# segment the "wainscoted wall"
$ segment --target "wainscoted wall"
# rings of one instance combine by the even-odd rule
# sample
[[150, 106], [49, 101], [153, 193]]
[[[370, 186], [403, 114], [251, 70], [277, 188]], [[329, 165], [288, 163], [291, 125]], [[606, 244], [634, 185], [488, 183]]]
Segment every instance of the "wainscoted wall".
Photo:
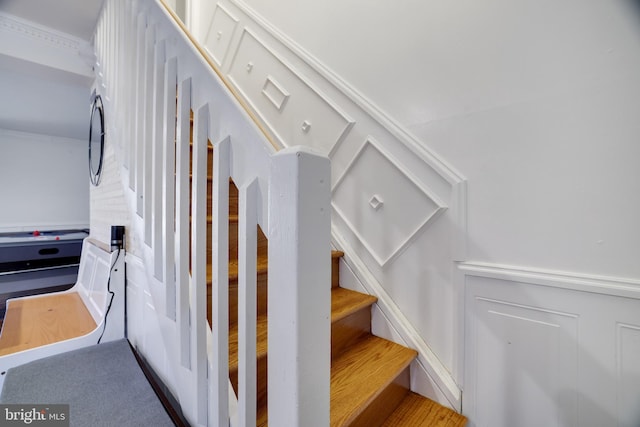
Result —
[[284, 146], [305, 145], [329, 156], [332, 163], [334, 245], [348, 253], [344, 261], [365, 291], [379, 296], [385, 317], [396, 327], [402, 326], [404, 341], [410, 346], [424, 351], [422, 363], [430, 368], [431, 396], [453, 407], [460, 407], [460, 353], [457, 349], [462, 338], [459, 284], [454, 282], [452, 261], [465, 259], [466, 189], [464, 178], [427, 150], [382, 112], [276, 30], [239, 0], [226, 0], [218, 2], [193, 2], [191, 27], [232, 86], [251, 106], [275, 141]]
[[615, 279], [476, 263], [463, 263], [459, 266], [466, 276], [466, 304], [467, 314], [466, 331], [464, 408], [472, 426], [494, 427], [523, 426], [621, 426], [630, 427], [640, 425], [640, 410], [637, 405], [640, 394], [640, 281]]
[[[298, 0], [221, 0], [217, 3], [193, 0], [190, 26], [239, 93], [244, 95], [282, 145], [306, 144], [330, 155], [333, 165], [334, 243], [348, 252], [343, 264], [350, 268], [342, 282], [382, 297], [375, 312], [381, 329], [420, 350], [423, 369], [439, 390], [452, 402], [448, 378], [464, 391], [464, 412], [481, 425], [541, 425], [638, 425], [638, 419], [625, 402], [640, 398], [629, 361], [604, 357], [600, 348], [633, 350], [637, 319], [612, 321], [611, 313], [622, 313], [635, 304], [640, 276], [640, 182], [638, 128], [640, 109], [640, 9], [635, 1], [510, 2], [490, 0], [477, 4], [431, 0], [422, 2], [380, 3]], [[585, 362], [594, 359], [602, 366], [603, 402], [598, 404]], [[513, 334], [525, 340], [513, 351], [495, 347]], [[529, 348], [548, 343], [557, 347], [531, 357]], [[314, 139], [315, 123], [322, 123], [323, 137]], [[458, 270], [452, 261], [469, 261]], [[545, 396], [562, 389], [562, 398]], [[567, 365], [579, 359], [577, 370]], [[624, 381], [616, 369], [625, 369]]]
[[66, 229], [89, 228], [89, 189], [86, 144], [79, 140], [0, 129], [0, 198], [2, 206], [0, 210], [0, 232], [44, 230], [49, 229]]

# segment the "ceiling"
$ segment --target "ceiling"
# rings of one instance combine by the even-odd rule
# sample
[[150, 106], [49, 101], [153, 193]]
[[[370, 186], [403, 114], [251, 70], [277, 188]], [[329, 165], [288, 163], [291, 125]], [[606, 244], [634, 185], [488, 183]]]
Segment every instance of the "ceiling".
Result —
[[99, 13], [104, 0], [0, 0], [0, 11], [80, 38], [88, 41], [92, 37]]
[[[0, 85], [0, 92], [4, 102], [0, 102], [0, 129], [81, 140], [86, 140], [88, 129], [87, 109], [89, 104], [90, 86], [93, 81], [93, 73], [82, 51], [71, 48], [58, 48], [35, 35], [0, 26]], [[84, 40], [89, 51], [97, 21], [104, 0], [0, 0], [0, 13], [26, 21], [51, 32]], [[84, 49], [84, 43], [79, 43], [80, 49]]]

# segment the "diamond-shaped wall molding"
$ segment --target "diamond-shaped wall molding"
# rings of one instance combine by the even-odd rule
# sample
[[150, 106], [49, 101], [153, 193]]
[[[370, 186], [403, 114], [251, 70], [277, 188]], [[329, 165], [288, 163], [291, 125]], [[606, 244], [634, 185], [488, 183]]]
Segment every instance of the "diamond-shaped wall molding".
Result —
[[376, 210], [380, 209], [383, 205], [384, 203], [382, 199], [381, 199], [376, 195], [375, 195], [370, 199], [369, 203], [371, 207], [375, 210]]
[[285, 90], [283, 86], [276, 81], [272, 76], [267, 76], [264, 84], [262, 89], [262, 93], [273, 105], [278, 111], [282, 111], [287, 102], [291, 95]]
[[398, 256], [426, 226], [436, 219], [447, 207], [416, 179], [405, 173], [403, 168], [389, 155], [385, 153], [370, 136], [335, 185], [333, 192], [333, 206], [335, 211], [349, 227], [379, 264], [383, 267]]
[[[274, 135], [276, 140], [284, 146], [304, 145], [331, 157], [353, 127], [355, 122], [340, 106], [314, 85], [300, 72], [283, 58], [282, 54], [272, 47], [272, 42], [266, 42], [249, 28], [244, 28], [234, 52], [227, 60], [224, 66], [230, 83], [235, 87]], [[247, 68], [248, 63], [252, 63], [251, 72]]]

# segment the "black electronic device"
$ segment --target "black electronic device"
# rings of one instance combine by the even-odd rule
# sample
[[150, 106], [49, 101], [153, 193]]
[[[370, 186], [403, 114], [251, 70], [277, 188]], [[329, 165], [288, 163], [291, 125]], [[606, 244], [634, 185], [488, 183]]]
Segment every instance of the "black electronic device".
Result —
[[115, 226], [111, 226], [111, 251], [124, 248], [124, 236], [125, 226], [117, 226], [113, 225]]

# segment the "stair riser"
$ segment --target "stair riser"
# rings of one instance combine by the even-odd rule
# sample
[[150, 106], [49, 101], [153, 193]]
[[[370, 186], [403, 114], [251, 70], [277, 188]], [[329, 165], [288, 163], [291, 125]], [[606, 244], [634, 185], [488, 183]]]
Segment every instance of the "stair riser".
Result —
[[[266, 272], [258, 274], [257, 279], [257, 306], [256, 310], [257, 315], [267, 315], [267, 305], [268, 291], [267, 278], [268, 274]], [[232, 280], [229, 284], [229, 321], [230, 325], [237, 325], [238, 317], [238, 287], [237, 280]], [[211, 322], [211, 295], [212, 291], [211, 284], [208, 284], [207, 289], [207, 314], [210, 324]]]
[[[267, 273], [258, 274], [257, 281], [257, 305], [256, 312], [258, 316], [267, 314], [267, 300], [268, 294]], [[238, 286], [237, 281], [234, 281], [229, 284], [229, 319], [230, 325], [236, 325], [238, 320]]]
[[[230, 222], [229, 227], [229, 252], [230, 260], [238, 260], [238, 223]], [[257, 242], [257, 254], [258, 258], [266, 258], [268, 254], [268, 242], [266, 237], [258, 225]]]
[[368, 335], [371, 331], [371, 308], [368, 306], [336, 322], [332, 323], [331, 330], [331, 354], [332, 360], [342, 354], [344, 350], [358, 340]]
[[[213, 147], [210, 141], [208, 141], [208, 153], [209, 157], [207, 167], [208, 174], [206, 174], [210, 177], [212, 176], [213, 164]], [[193, 155], [193, 144], [191, 144], [190, 147], [190, 171], [194, 170], [193, 169], [193, 161], [192, 163]], [[193, 134], [192, 132], [190, 140], [193, 142]]]
[[349, 423], [349, 427], [380, 427], [396, 408], [408, 393], [410, 388], [410, 380], [409, 367], [408, 367], [400, 373], [393, 382], [388, 385], [368, 406], [353, 422]]
[[[229, 184], [229, 215], [237, 215], [238, 211], [239, 201], [239, 193], [237, 188], [232, 181]], [[207, 211], [210, 215], [212, 212], [213, 203], [212, 192], [212, 179], [210, 173], [207, 182]], [[194, 180], [190, 176], [190, 194], [192, 194], [192, 181]]]
[[[229, 261], [237, 261], [238, 257], [238, 231], [239, 226], [237, 221], [230, 221], [229, 224]], [[258, 226], [257, 247], [257, 254], [258, 258], [266, 258], [268, 253], [268, 242], [264, 234]], [[210, 260], [212, 244], [212, 225], [210, 221], [207, 225], [207, 236], [208, 260]]]
[[331, 264], [332, 262], [331, 269], [331, 284], [332, 288], [335, 288], [339, 286], [339, 273], [340, 259], [342, 258], [336, 257], [332, 257]]

